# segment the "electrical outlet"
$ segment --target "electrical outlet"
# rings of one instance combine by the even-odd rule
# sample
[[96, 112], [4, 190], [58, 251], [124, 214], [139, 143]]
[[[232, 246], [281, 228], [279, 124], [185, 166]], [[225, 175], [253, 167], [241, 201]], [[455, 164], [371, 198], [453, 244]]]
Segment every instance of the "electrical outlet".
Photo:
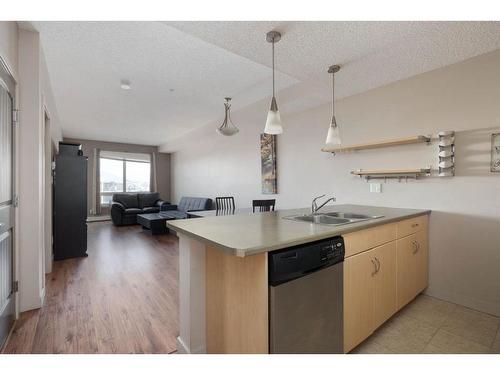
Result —
[[382, 191], [382, 187], [381, 183], [370, 183], [370, 192], [373, 193], [381, 193]]

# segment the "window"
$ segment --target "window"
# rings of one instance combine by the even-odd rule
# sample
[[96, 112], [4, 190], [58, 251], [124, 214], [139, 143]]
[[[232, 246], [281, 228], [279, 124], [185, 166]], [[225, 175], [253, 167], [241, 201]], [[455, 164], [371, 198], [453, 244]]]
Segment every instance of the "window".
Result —
[[131, 161], [126, 160], [125, 163], [126, 179], [125, 177], [126, 185], [126, 191], [131, 192], [150, 191], [150, 163]]
[[101, 205], [105, 206], [110, 204], [114, 193], [121, 192], [146, 192], [150, 191], [151, 155], [147, 154], [138, 154], [102, 151], [100, 158], [100, 185]]

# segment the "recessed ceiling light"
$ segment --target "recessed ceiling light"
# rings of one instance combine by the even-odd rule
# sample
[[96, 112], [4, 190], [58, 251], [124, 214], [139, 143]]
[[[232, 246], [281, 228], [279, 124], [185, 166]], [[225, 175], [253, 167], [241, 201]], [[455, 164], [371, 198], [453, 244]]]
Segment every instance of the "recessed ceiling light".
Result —
[[126, 79], [122, 79], [120, 82], [120, 87], [124, 90], [129, 90], [131, 89], [131, 85], [130, 81]]

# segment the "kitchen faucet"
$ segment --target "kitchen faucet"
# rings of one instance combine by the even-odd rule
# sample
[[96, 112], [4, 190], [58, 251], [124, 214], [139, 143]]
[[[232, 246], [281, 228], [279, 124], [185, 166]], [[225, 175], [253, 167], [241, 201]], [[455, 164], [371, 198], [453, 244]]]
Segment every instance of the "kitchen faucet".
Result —
[[312, 214], [316, 213], [316, 212], [324, 206], [331, 201], [333, 202], [337, 201], [335, 197], [332, 197], [328, 199], [322, 204], [319, 207], [316, 202], [316, 201], [321, 198], [325, 197], [325, 194], [322, 195], [317, 197], [312, 200], [311, 211]]

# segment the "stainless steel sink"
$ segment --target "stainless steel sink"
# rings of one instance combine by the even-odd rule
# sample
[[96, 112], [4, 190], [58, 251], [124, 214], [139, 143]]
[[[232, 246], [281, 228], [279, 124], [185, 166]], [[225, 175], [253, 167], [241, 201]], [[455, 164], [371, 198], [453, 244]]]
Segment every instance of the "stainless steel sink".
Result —
[[285, 218], [299, 221], [312, 222], [310, 223], [323, 224], [338, 225], [348, 223], [351, 221], [348, 219], [340, 218], [336, 217], [332, 217], [325, 215], [319, 215], [315, 214], [317, 215], [305, 215], [301, 216], [285, 217]]
[[358, 219], [367, 220], [382, 217], [380, 216], [372, 216], [361, 214], [350, 213], [338, 212], [332, 212], [328, 213], [324, 213], [323, 215], [331, 217], [335, 217], [349, 219]]
[[360, 214], [344, 212], [328, 212], [326, 213], [317, 213], [311, 214], [297, 215], [282, 217], [285, 219], [297, 221], [308, 222], [312, 224], [321, 224], [334, 226], [343, 225], [354, 223], [367, 220], [382, 218], [384, 216], [375, 216]]

